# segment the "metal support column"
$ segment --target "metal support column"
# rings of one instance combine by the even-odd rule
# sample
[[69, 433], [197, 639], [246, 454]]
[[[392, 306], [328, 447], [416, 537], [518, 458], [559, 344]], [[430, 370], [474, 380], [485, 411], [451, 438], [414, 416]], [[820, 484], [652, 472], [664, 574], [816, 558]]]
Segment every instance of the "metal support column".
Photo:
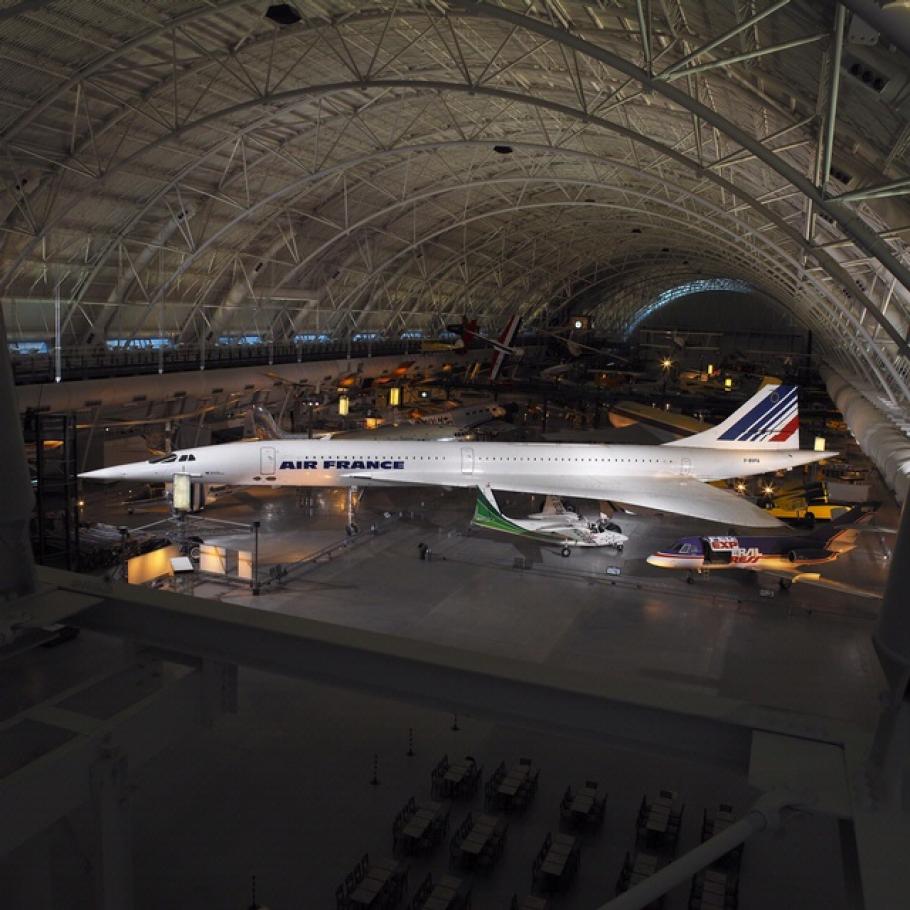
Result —
[[831, 70], [824, 138], [820, 189], [825, 192], [830, 172], [832, 161], [839, 92], [840, 74], [842, 54], [845, 18], [845, 8], [841, 3], [837, 3], [835, 13], [835, 25], [834, 29]]
[[910, 584], [910, 508], [905, 501], [892, 556], [890, 568], [877, 628], [873, 635], [873, 643], [889, 687], [878, 723], [869, 759], [870, 783], [876, 797], [897, 806], [910, 796], [910, 613], [907, 609], [907, 591]]
[[3, 508], [0, 514], [0, 645], [12, 637], [12, 625], [24, 618], [15, 606], [15, 600], [33, 593], [36, 585], [29, 531], [34, 502], [27, 463], [4, 321], [0, 312], [0, 468], [4, 481], [4, 495]]
[[128, 792], [128, 764], [125, 754], [116, 749], [106, 750], [92, 768], [90, 784], [96, 824], [96, 841], [97, 845], [95, 906], [101, 910], [129, 910], [133, 907], [131, 845]]
[[258, 596], [261, 591], [259, 583], [259, 539], [260, 521], [256, 520], [252, 524], [254, 538], [253, 561], [252, 568], [251, 589], [253, 596]]

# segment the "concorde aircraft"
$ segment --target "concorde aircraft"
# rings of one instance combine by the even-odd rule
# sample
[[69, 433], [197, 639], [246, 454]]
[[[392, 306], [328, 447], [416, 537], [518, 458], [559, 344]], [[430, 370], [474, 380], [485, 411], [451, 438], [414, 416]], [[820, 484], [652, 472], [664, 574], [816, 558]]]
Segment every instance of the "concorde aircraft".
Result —
[[80, 474], [85, 479], [169, 482], [175, 473], [186, 473], [206, 484], [281, 486], [340, 486], [345, 487], [423, 485], [454, 487], [490, 486], [497, 490], [602, 500], [743, 526], [779, 527], [778, 520], [742, 497], [709, 485], [709, 481], [748, 476], [801, 466], [835, 455], [798, 449], [798, 387], [768, 384], [718, 426], [693, 436], [660, 445], [615, 445], [483, 442], [466, 445], [432, 441], [304, 440], [232, 443], [177, 451], [160, 458]]

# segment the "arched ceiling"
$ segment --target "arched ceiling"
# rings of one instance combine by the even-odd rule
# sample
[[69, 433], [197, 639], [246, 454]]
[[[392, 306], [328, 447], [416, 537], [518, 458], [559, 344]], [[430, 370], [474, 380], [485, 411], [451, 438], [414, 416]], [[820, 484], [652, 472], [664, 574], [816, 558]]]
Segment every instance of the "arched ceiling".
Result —
[[236, 331], [285, 340], [300, 332], [434, 330], [451, 317], [470, 312], [489, 326], [518, 308], [531, 323], [554, 323], [596, 292], [598, 324], [622, 331], [672, 284], [703, 277], [739, 278], [778, 301], [815, 332], [827, 356], [895, 408], [909, 412], [910, 210], [910, 61], [900, 49], [902, 20], [879, 35], [844, 6], [824, 0], [387, 0], [295, 0], [301, 21], [282, 26], [266, 15], [269, 3], [232, 0], [8, 0], [0, 5], [0, 167], [3, 177], [0, 292], [10, 336], [55, 335], [68, 347], [157, 333], [190, 343]]

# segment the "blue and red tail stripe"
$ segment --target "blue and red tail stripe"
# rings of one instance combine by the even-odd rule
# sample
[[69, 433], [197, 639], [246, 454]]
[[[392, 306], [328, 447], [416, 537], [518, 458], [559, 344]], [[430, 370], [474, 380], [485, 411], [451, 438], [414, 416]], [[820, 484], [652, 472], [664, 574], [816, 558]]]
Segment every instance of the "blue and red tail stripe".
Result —
[[718, 438], [724, 441], [748, 441], [753, 442], [768, 439], [773, 442], [783, 442], [790, 438], [799, 427], [798, 410], [798, 390], [796, 386], [781, 385], [771, 392]]

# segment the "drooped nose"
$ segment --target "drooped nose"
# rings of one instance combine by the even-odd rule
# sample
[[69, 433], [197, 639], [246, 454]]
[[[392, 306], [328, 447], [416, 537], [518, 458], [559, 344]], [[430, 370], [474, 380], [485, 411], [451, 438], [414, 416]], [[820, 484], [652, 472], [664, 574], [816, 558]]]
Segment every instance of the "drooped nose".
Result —
[[128, 474], [125, 466], [114, 466], [81, 473], [78, 476], [83, 479], [102, 481], [114, 481], [128, 478]]

